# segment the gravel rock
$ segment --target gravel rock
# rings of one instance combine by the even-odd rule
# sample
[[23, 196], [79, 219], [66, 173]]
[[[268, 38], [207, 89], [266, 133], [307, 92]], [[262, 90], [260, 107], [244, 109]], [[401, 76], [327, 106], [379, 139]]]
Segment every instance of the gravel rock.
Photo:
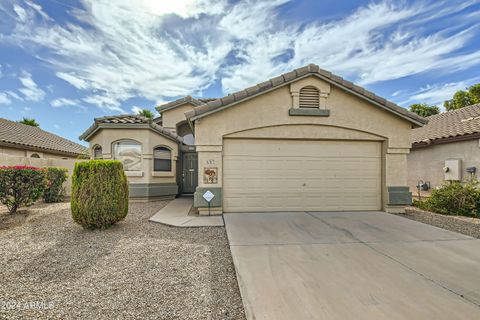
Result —
[[225, 230], [219, 227], [203, 228], [176, 228], [148, 222], [148, 218], [169, 202], [159, 201], [144, 203], [131, 203], [129, 213], [126, 219], [109, 229], [101, 231], [84, 230], [72, 221], [68, 203], [34, 205], [20, 219], [6, 216], [5, 212], [0, 212], [0, 224], [4, 225], [0, 230], [0, 318], [11, 319], [41, 318], [56, 319], [245, 319], [243, 308]]
[[480, 238], [480, 219], [466, 217], [460, 216], [453, 216], [443, 215], [427, 211], [421, 210], [417, 208], [413, 207], [408, 207], [405, 214], [397, 214], [407, 218], [438, 227], [448, 230], [466, 235], [477, 238]]

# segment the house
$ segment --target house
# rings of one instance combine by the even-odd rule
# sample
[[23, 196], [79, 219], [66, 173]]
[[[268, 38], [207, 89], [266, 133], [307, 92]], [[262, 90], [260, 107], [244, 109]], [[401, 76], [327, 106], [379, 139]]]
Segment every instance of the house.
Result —
[[31, 158], [54, 159], [76, 159], [87, 154], [88, 148], [64, 138], [43, 130], [39, 128], [0, 118], [0, 155]]
[[[186, 97], [158, 107], [162, 120], [150, 120], [142, 117], [125, 115], [100, 118], [80, 137], [90, 143], [92, 158], [117, 159], [123, 161], [130, 184], [131, 196], [144, 198], [173, 197], [179, 194], [194, 194], [194, 203], [202, 215], [210, 209], [213, 213], [234, 212], [378, 210], [400, 211], [412, 201], [407, 182], [407, 155], [410, 149], [411, 129], [422, 126], [427, 120], [315, 65], [309, 65], [271, 79], [254, 86], [215, 100], [203, 100]], [[203, 197], [208, 190], [214, 196], [209, 203]]]
[[412, 130], [412, 149], [408, 157], [408, 184], [411, 190], [417, 194], [417, 185], [423, 185], [422, 192], [428, 193], [431, 189], [440, 185], [449, 180], [465, 181], [477, 176], [477, 171], [480, 167], [480, 103], [456, 110], [442, 113], [428, 117], [428, 125]]

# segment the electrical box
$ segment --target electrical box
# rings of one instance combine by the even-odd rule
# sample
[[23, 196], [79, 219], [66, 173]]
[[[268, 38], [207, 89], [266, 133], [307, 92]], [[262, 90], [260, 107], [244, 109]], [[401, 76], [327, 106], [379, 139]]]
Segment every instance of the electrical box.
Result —
[[462, 174], [461, 165], [461, 159], [447, 159], [446, 161], [445, 159], [444, 174], [444, 180], [456, 181], [460, 181], [461, 179], [461, 172]]

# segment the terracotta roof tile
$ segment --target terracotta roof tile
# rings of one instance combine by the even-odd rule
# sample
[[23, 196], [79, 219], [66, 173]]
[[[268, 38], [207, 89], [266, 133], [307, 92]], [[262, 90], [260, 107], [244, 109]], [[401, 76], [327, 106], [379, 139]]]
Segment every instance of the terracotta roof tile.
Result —
[[36, 127], [26, 125], [16, 122], [1, 118], [0, 119], [0, 142], [4, 145], [11, 145], [14, 147], [24, 147], [26, 150], [30, 148], [44, 150], [45, 152], [56, 153], [74, 156], [83, 154], [86, 152], [87, 148], [79, 144]]
[[480, 104], [476, 104], [456, 110], [442, 113], [428, 117], [428, 124], [420, 128], [414, 129], [412, 133], [412, 143], [428, 143], [435, 140], [472, 134], [480, 133]]
[[171, 139], [181, 143], [183, 140], [181, 137], [156, 123], [153, 119], [137, 115], [130, 115], [122, 115], [108, 116], [94, 119], [94, 124], [87, 129], [80, 137], [80, 139], [85, 140], [89, 138], [101, 125], [106, 126], [113, 125], [123, 125], [142, 124], [146, 125], [155, 131]]
[[381, 107], [394, 113], [418, 125], [421, 125], [427, 122], [425, 118], [419, 116], [391, 102], [368, 91], [361, 87], [356, 85], [351, 82], [320, 68], [317, 65], [311, 64], [310, 65], [288, 72], [253, 86], [245, 89], [234, 94], [233, 100], [228, 96], [207, 103], [196, 107], [193, 110], [186, 113], [187, 118], [193, 118], [208, 113], [215, 112], [216, 110], [229, 105], [236, 101], [247, 99], [257, 94], [279, 86], [285, 85], [301, 77], [311, 75], [315, 75], [335, 85], [358, 94], [362, 97], [370, 100]]

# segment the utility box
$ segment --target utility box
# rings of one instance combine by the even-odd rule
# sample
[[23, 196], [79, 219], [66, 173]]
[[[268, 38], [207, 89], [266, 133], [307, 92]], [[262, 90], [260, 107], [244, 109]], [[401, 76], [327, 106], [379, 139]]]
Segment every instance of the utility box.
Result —
[[444, 174], [444, 180], [455, 181], [460, 181], [461, 179], [461, 159], [447, 159], [446, 161], [445, 159]]

